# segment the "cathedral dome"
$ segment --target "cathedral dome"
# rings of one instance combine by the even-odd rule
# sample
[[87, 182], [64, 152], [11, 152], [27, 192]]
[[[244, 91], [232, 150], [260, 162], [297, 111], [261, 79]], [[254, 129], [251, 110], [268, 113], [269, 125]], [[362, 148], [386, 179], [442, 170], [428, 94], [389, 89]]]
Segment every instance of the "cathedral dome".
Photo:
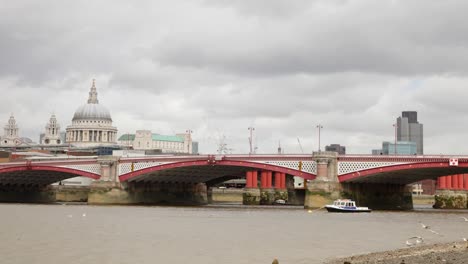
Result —
[[112, 121], [112, 119], [109, 111], [103, 106], [99, 104], [88, 103], [79, 107], [75, 112], [72, 121], [87, 120], [103, 120]]
[[89, 94], [89, 98], [86, 104], [79, 107], [75, 112], [72, 120], [72, 124], [66, 128], [66, 142], [80, 148], [115, 145], [117, 137], [117, 128], [112, 126], [112, 119], [110, 113], [107, 108], [99, 104], [97, 95], [98, 95], [94, 79]]
[[99, 104], [97, 97], [97, 93], [94, 80], [89, 94], [89, 98], [87, 104], [82, 105], [76, 110], [74, 115], [72, 121], [91, 120], [99, 120], [112, 121], [110, 113], [105, 107]]

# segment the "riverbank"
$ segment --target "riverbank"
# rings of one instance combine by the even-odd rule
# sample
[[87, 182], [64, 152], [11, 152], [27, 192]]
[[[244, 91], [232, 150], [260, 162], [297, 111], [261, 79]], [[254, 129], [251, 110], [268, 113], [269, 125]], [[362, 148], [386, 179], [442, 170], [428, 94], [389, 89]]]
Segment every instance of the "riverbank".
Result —
[[413, 195], [413, 205], [430, 205], [432, 206], [435, 202], [435, 200], [434, 195]]
[[331, 260], [324, 263], [329, 264], [368, 264], [372, 263], [379, 264], [404, 264], [402, 263], [421, 264], [446, 263], [447, 264], [464, 264], [468, 263], [468, 242], [452, 242], [454, 243], [428, 245], [418, 246], [390, 251], [371, 253], [369, 254], [353, 256]]

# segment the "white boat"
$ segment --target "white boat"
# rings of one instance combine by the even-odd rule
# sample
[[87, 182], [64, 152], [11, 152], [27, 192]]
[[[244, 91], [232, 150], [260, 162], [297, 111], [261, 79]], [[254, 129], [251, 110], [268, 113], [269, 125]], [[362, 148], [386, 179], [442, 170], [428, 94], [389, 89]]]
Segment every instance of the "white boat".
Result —
[[338, 199], [337, 201], [336, 199], [332, 205], [326, 205], [325, 208], [326, 208], [328, 212], [372, 212], [370, 211], [372, 210], [367, 207], [357, 207], [355, 201], [353, 201], [349, 199]]
[[286, 204], [286, 201], [282, 199], [277, 199], [276, 201], [275, 199], [275, 204], [282, 204], [282, 205]]

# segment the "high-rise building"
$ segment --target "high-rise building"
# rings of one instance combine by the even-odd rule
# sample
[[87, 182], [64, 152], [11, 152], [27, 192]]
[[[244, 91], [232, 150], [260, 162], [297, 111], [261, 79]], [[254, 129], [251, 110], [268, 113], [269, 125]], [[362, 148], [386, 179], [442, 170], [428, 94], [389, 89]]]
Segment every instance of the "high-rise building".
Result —
[[325, 151], [331, 151], [336, 152], [341, 155], [345, 155], [346, 153], [346, 147], [339, 144], [330, 144], [332, 145], [328, 145], [325, 147]]
[[416, 143], [416, 154], [421, 155], [423, 154], [423, 124], [419, 123], [417, 117], [417, 111], [403, 111], [402, 116], [397, 118], [397, 141], [403, 141], [412, 142]]

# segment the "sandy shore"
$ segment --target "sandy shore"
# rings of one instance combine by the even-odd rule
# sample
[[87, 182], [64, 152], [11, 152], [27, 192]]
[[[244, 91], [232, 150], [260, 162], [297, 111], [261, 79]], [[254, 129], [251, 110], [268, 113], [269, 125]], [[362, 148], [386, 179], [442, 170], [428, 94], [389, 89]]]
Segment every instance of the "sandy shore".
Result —
[[455, 243], [442, 244], [438, 244], [418, 246], [390, 251], [373, 253], [336, 259], [325, 262], [327, 264], [362, 264], [366, 263], [393, 264], [431, 264], [435, 263], [454, 264], [468, 264], [468, 243], [464, 242], [453, 242]]

